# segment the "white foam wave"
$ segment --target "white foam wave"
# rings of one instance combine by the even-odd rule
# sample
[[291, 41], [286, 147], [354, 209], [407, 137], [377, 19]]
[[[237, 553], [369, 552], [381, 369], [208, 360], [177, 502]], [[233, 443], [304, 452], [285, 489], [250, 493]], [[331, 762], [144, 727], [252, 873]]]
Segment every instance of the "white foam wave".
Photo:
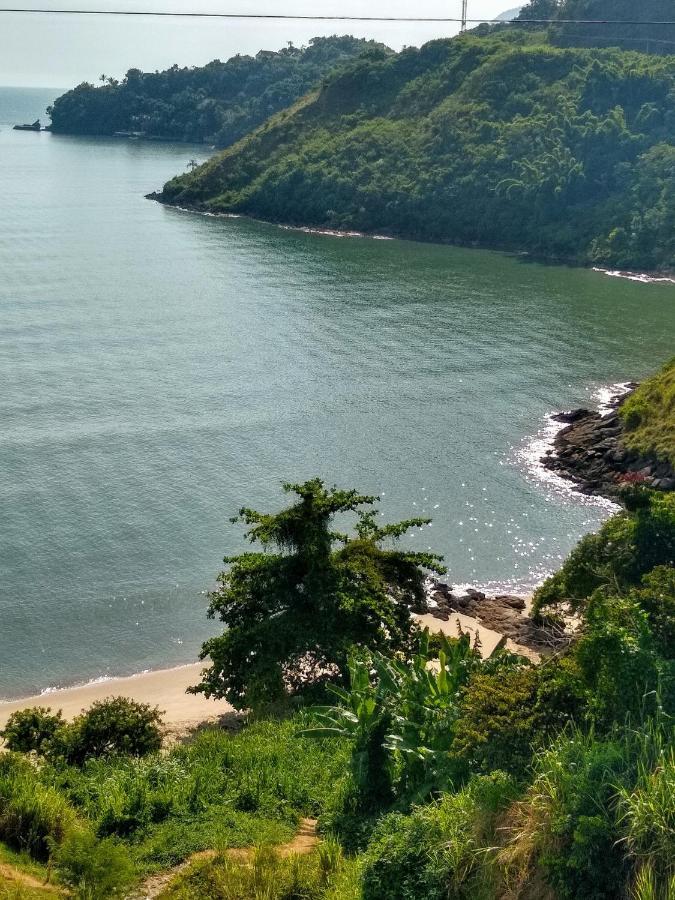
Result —
[[[547, 468], [541, 460], [554, 450], [556, 436], [568, 423], [556, 421], [553, 416], [557, 414], [552, 412], [546, 415], [544, 423], [535, 435], [519, 447], [513, 448], [511, 460], [524, 469], [527, 479], [544, 485], [552, 494], [583, 505], [602, 509], [611, 514], [619, 510], [619, 506], [609, 499], [601, 496], [583, 494], [577, 490], [574, 482]], [[600, 413], [605, 416], [612, 410], [616, 399], [630, 391], [630, 383], [616, 383], [611, 385], [597, 388], [591, 395]]]
[[596, 403], [599, 413], [604, 416], [613, 411], [616, 405], [617, 400], [631, 391], [632, 387], [631, 382], [618, 382], [608, 386], [599, 387], [591, 393], [591, 399]]
[[649, 284], [662, 283], [675, 284], [675, 277], [650, 275], [646, 273], [641, 273], [629, 272], [618, 270], [609, 270], [597, 267], [593, 267], [593, 271], [601, 273], [610, 277], [620, 278], [638, 283]]

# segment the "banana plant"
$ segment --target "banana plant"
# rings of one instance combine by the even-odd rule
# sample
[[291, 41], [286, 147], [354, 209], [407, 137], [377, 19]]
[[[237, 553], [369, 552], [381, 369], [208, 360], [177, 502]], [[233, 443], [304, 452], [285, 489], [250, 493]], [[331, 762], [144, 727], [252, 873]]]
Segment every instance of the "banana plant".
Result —
[[337, 737], [350, 739], [353, 745], [351, 763], [352, 774], [359, 797], [364, 804], [371, 802], [386, 803], [391, 799], [392, 787], [391, 767], [385, 740], [391, 721], [391, 715], [386, 695], [382, 691], [379, 684], [371, 679], [371, 659], [367, 656], [353, 654], [349, 661], [350, 690], [345, 690], [337, 685], [329, 685], [328, 689], [338, 698], [341, 704], [333, 706], [314, 707], [313, 712], [318, 724], [303, 731], [303, 735], [316, 738]]
[[362, 796], [372, 798], [376, 793], [380, 798], [390, 790], [393, 771], [398, 771], [400, 791], [407, 794], [414, 790], [429, 793], [444, 777], [448, 769], [454, 722], [457, 716], [459, 692], [481, 660], [467, 633], [455, 640], [439, 637], [438, 661], [430, 660], [431, 653], [429, 633], [424, 631], [420, 636], [418, 649], [411, 660], [393, 659], [376, 652], [363, 656], [352, 656], [349, 664], [350, 690], [331, 685], [330, 690], [340, 701], [339, 705], [314, 709], [318, 724], [303, 733], [316, 737], [339, 736], [353, 741], [352, 770], [355, 783]]

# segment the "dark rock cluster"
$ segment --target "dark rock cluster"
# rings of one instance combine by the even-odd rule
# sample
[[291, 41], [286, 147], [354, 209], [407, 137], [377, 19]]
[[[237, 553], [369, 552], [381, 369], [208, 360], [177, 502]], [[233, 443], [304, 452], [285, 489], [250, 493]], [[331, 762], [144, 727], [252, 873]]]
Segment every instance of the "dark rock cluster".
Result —
[[526, 612], [527, 602], [522, 596], [502, 594], [498, 595], [489, 595], [469, 587], [464, 593], [454, 593], [452, 587], [442, 582], [434, 580], [430, 583], [428, 598], [431, 602], [428, 611], [435, 617], [447, 622], [455, 612], [475, 618], [482, 626], [503, 635], [517, 644], [528, 648], [539, 654], [549, 652], [569, 643], [569, 637], [564, 628], [550, 624], [537, 624]]
[[617, 410], [622, 400], [617, 400], [609, 413], [604, 414], [586, 409], [578, 409], [556, 415], [553, 419], [568, 425], [555, 436], [554, 446], [541, 460], [545, 467], [575, 482], [579, 492], [619, 499], [622, 487], [628, 484], [641, 484], [659, 490], [669, 491], [675, 489], [675, 472], [668, 462], [646, 457], [625, 447], [623, 443], [624, 426]]

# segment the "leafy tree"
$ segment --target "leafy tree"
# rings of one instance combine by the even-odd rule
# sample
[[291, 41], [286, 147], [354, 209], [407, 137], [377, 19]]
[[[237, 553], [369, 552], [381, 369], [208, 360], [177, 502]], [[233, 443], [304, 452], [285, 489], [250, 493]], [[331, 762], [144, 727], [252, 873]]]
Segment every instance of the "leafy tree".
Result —
[[140, 757], [159, 750], [162, 742], [161, 714], [158, 708], [123, 697], [112, 697], [95, 703], [72, 722], [57, 731], [49, 747], [50, 755], [64, 758], [69, 764], [82, 765], [87, 759], [117, 755], [124, 755]]
[[[263, 513], [244, 507], [234, 520], [250, 526], [247, 538], [262, 545], [263, 550], [224, 559], [228, 568], [218, 576], [218, 589], [210, 594], [209, 615], [226, 623], [225, 633], [204, 643], [200, 657], [211, 661], [194, 690], [210, 696], [225, 697], [237, 708], [254, 707], [346, 674], [350, 651], [357, 646], [394, 650], [408, 646], [411, 629], [410, 610], [424, 601], [424, 568], [443, 572], [438, 555], [383, 548], [381, 543], [399, 538], [413, 527], [428, 524], [429, 520], [416, 518], [381, 527], [376, 524], [376, 512], [368, 509], [378, 498], [327, 486], [317, 478], [301, 484], [284, 484], [284, 491], [297, 495], [297, 502], [277, 513]], [[333, 531], [333, 520], [339, 513], [356, 515], [355, 536]]]
[[4, 739], [8, 750], [19, 752], [32, 752], [43, 753], [48, 747], [55, 734], [64, 724], [61, 712], [53, 714], [51, 708], [35, 707], [14, 712], [9, 717], [4, 729], [0, 734]]

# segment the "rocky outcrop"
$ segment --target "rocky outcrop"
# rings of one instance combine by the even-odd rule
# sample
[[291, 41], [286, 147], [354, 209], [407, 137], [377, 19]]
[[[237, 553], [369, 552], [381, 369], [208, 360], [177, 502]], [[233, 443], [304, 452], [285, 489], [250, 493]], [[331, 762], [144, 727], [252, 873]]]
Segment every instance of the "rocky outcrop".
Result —
[[568, 424], [555, 436], [553, 448], [540, 460], [545, 467], [574, 482], [580, 492], [618, 500], [623, 486], [627, 484], [642, 484], [657, 490], [669, 491], [675, 489], [675, 472], [668, 462], [643, 456], [626, 448], [623, 443], [624, 427], [618, 409], [628, 394], [615, 400], [610, 411], [604, 414], [586, 409], [578, 409], [552, 416], [553, 420]]
[[431, 580], [427, 586], [428, 613], [441, 620], [448, 621], [457, 613], [474, 618], [479, 625], [504, 636], [514, 645], [526, 648], [538, 655], [544, 655], [567, 646], [571, 639], [571, 633], [565, 627], [554, 624], [538, 624], [529, 616], [527, 600], [522, 596], [503, 594], [492, 595], [470, 588], [463, 592], [454, 592], [453, 587], [437, 580]]

